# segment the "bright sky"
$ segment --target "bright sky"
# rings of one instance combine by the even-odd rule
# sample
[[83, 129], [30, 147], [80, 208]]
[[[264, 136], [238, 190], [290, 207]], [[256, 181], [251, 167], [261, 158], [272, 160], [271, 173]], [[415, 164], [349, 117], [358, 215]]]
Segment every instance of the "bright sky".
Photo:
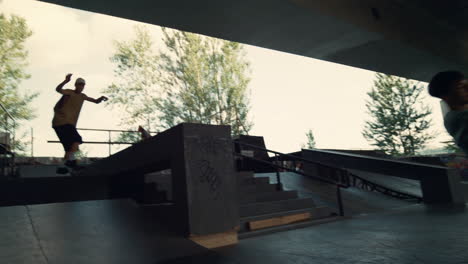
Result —
[[[255, 124], [250, 134], [264, 136], [268, 148], [284, 152], [297, 151], [306, 140], [305, 132], [312, 128], [318, 148], [365, 149], [371, 147], [361, 134], [362, 128], [367, 117], [365, 105], [366, 93], [371, 89], [374, 76], [374, 72], [262, 48], [246, 45], [247, 58], [251, 63], [251, 119]], [[59, 144], [49, 144], [46, 140], [58, 140], [51, 126], [53, 107], [60, 96], [54, 89], [64, 78], [67, 72], [73, 73], [75, 77], [84, 77], [87, 82], [85, 93], [90, 96], [97, 97], [101, 95], [100, 91], [113, 81], [113, 66], [108, 59], [113, 53], [113, 40], [126, 40], [134, 37], [133, 26], [142, 23], [63, 7], [30, 0], [0, 0], [0, 13], [16, 14], [25, 18], [33, 33], [26, 46], [29, 51], [29, 66], [27, 70], [33, 77], [21, 84], [22, 91], [40, 91], [40, 96], [33, 102], [38, 118], [24, 125], [29, 136], [30, 127], [34, 128], [34, 156], [62, 156], [63, 150]], [[84, 105], [77, 127], [90, 128], [118, 129], [118, 114], [101, 105], [89, 103]], [[441, 141], [450, 139], [443, 127], [440, 105], [438, 100], [426, 96], [425, 100], [433, 109], [434, 130], [440, 134], [429, 147], [439, 147]], [[105, 156], [108, 152], [108, 146], [82, 145], [89, 156]], [[107, 133], [82, 133], [84, 140], [107, 141]], [[159, 26], [145, 24], [153, 35], [156, 45], [161, 44]], [[74, 88], [70, 83], [66, 88]]]

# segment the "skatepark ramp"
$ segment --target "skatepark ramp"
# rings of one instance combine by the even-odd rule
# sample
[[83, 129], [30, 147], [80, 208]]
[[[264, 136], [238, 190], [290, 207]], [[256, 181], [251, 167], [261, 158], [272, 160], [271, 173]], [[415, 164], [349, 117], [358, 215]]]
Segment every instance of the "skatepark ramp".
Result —
[[328, 151], [313, 149], [303, 149], [300, 153], [301, 157], [308, 160], [312, 160], [320, 165], [316, 165], [309, 163], [304, 164], [303, 170], [309, 174], [327, 176], [325, 177], [332, 178], [336, 176], [321, 169], [321, 165], [330, 166], [348, 171], [348, 175], [343, 180], [352, 185], [360, 184], [385, 194], [401, 198], [418, 198], [421, 194], [423, 202], [428, 203], [446, 203], [465, 204], [465, 190], [459, 174], [457, 170], [441, 166], [431, 165], [413, 162], [395, 160], [386, 158], [372, 157], [362, 155], [332, 151]]
[[[367, 156], [353, 153], [314, 149], [310, 150], [306, 149], [296, 153], [286, 154], [267, 149], [262, 137], [245, 137], [235, 141], [237, 153], [243, 157], [243, 166], [258, 172], [269, 172], [278, 174], [277, 181], [280, 185], [280, 171], [289, 171], [319, 180], [327, 179], [336, 182], [370, 191], [377, 192], [392, 197], [410, 201], [430, 203], [464, 203], [464, 199], [466, 186], [461, 181], [459, 173], [455, 170], [446, 167], [391, 159], [377, 156]], [[270, 168], [265, 170], [265, 166]], [[271, 158], [268, 154], [272, 154]]]
[[[235, 140], [235, 145], [238, 167], [242, 170], [251, 170], [256, 171], [256, 177], [263, 178], [268, 178], [277, 185], [277, 189], [296, 192], [300, 197], [313, 199], [316, 208], [327, 208], [328, 211], [336, 214], [348, 216], [388, 210], [407, 206], [421, 201], [423, 196], [419, 193], [406, 193], [398, 189], [375, 183], [355, 174], [348, 170], [322, 164], [316, 161], [301, 158], [300, 152], [285, 154], [264, 148], [263, 140], [259, 140], [260, 137], [254, 137], [247, 140]], [[318, 169], [318, 173], [307, 173], [303, 169], [305, 163]], [[341, 184], [341, 189], [337, 189], [335, 184]], [[371, 192], [379, 192], [386, 195], [376, 194]], [[392, 198], [401, 198], [401, 202]], [[269, 158], [268, 153], [273, 156]]]

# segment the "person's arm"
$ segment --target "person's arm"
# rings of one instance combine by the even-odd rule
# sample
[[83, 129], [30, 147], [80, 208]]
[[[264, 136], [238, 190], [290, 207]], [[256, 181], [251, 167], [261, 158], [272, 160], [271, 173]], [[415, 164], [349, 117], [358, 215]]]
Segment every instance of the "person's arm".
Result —
[[107, 101], [108, 99], [107, 97], [103, 96], [102, 96], [97, 99], [91, 97], [85, 96], [85, 100], [91, 102], [98, 104], [102, 102], [103, 101]]
[[67, 74], [64, 81], [59, 84], [56, 88], [56, 90], [57, 92], [65, 95], [70, 93], [71, 90], [64, 90], [63, 87], [66, 83], [68, 83], [71, 79], [72, 74]]

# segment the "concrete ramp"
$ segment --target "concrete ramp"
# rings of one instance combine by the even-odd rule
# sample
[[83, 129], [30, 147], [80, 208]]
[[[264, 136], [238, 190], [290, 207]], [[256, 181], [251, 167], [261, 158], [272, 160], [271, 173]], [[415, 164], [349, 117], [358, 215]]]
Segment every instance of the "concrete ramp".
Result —
[[[345, 215], [354, 215], [381, 212], [398, 208], [414, 205], [414, 202], [404, 201], [375, 192], [365, 190], [353, 187], [343, 188], [341, 189]], [[281, 180], [286, 190], [298, 190], [300, 197], [309, 197], [313, 198], [317, 206], [327, 206], [334, 209], [338, 214], [336, 190], [336, 187], [328, 184], [325, 184], [313, 179], [296, 173], [288, 172], [281, 172]], [[272, 183], [276, 182], [276, 173], [265, 173], [263, 174], [255, 174], [258, 176], [269, 176]]]
[[366, 180], [377, 184], [385, 187], [391, 189], [416, 196], [422, 197], [422, 194], [420, 182], [416, 180], [408, 179], [381, 174], [352, 169], [348, 169], [349, 172], [362, 178]]
[[28, 263], [45, 264], [62, 263], [85, 264], [96, 264], [111, 263], [115, 264], [168, 262], [194, 255], [212, 255], [211, 251], [172, 231], [160, 221], [163, 217], [164, 211], [153, 207], [139, 207], [129, 200], [113, 200], [109, 201], [92, 201], [39, 205], [17, 206], [0, 208], [0, 231], [2, 238], [0, 245], [0, 258], [2, 263]]
[[[321, 174], [320, 170], [322, 166], [335, 167], [342, 169], [364, 171], [370, 173], [365, 176], [377, 179], [377, 175], [382, 175], [397, 177], [407, 180], [418, 181], [420, 184], [423, 202], [429, 204], [439, 204], [446, 203], [462, 205], [465, 204], [465, 194], [460, 182], [460, 175], [458, 171], [444, 166], [440, 166], [404, 161], [399, 161], [387, 158], [380, 158], [340, 152], [336, 151], [312, 150], [302, 149], [301, 154], [302, 158], [316, 162], [318, 164], [305, 164], [304, 171], [311, 175], [317, 174]], [[393, 196], [402, 196], [402, 194], [395, 192], [403, 185], [403, 181], [386, 180], [384, 184], [390, 184], [398, 187], [396, 188], [389, 188], [381, 187], [379, 191], [390, 194]], [[405, 186], [405, 188], [411, 191], [412, 187]], [[405, 181], [406, 186], [409, 181]]]

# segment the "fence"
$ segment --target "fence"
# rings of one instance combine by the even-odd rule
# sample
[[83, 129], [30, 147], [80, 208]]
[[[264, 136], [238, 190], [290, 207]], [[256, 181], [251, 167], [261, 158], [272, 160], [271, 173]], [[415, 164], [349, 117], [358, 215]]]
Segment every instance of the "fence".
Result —
[[[112, 140], [112, 133], [141, 133], [138, 131], [125, 130], [107, 129], [102, 129], [82, 128], [77, 128], [77, 130], [86, 131], [92, 131], [103, 132], [107, 133], [108, 139], [107, 137], [107, 141], [83, 141], [83, 143], [88, 144], [106, 144], [108, 145], [109, 157], [112, 153], [112, 149], [111, 146], [114, 145], [123, 145], [127, 144], [130, 145], [136, 143], [134, 142], [113, 141]], [[53, 140], [49, 140], [46, 142], [51, 143], [60, 143], [60, 141]], [[148, 132], [153, 135], [154, 135], [158, 133], [159, 132]]]

